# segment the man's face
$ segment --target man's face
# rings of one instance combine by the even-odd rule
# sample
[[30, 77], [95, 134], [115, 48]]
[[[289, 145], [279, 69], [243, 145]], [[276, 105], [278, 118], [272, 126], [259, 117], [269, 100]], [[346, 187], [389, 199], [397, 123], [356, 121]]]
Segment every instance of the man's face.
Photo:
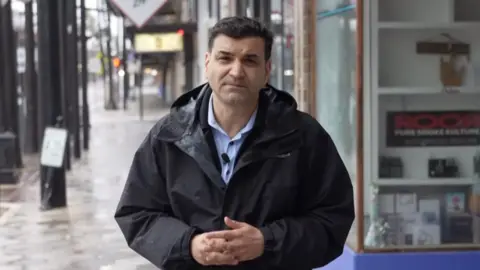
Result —
[[224, 35], [220, 35], [215, 38], [211, 51], [206, 53], [205, 66], [208, 81], [216, 98], [222, 103], [230, 105], [246, 105], [252, 102], [256, 103], [260, 89], [264, 87], [268, 80], [271, 68], [271, 62], [265, 60], [265, 47], [264, 40], [259, 37], [251, 37], [239, 39], [234, 39]]

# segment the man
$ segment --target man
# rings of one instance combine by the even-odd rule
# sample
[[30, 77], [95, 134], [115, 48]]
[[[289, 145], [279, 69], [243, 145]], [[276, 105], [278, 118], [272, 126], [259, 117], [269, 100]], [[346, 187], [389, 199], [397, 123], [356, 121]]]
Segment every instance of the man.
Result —
[[209, 82], [185, 94], [172, 105], [171, 112], [155, 125], [136, 153], [115, 217], [130, 247], [158, 267], [166, 270], [229, 269], [267, 270], [286, 269], [306, 270], [326, 265], [342, 253], [344, 244], [354, 218], [353, 190], [348, 173], [329, 135], [312, 117], [297, 110], [296, 103], [290, 95], [267, 85], [271, 68], [272, 33], [255, 20], [244, 17], [231, 17], [220, 20], [211, 30], [208, 51], [205, 57], [205, 69]]

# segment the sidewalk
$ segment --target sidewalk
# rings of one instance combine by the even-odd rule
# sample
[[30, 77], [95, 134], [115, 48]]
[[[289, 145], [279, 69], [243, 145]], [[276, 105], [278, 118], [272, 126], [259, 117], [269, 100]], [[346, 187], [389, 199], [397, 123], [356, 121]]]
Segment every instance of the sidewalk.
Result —
[[[164, 109], [148, 107], [148, 121], [139, 121], [132, 103], [130, 110], [106, 111], [98, 108], [92, 109], [91, 151], [83, 153], [82, 159], [75, 162], [67, 178], [68, 208], [44, 212], [39, 211], [39, 186], [38, 182], [23, 189], [17, 203], [12, 206], [8, 215], [0, 220], [0, 269], [5, 270], [90, 270], [94, 269], [107, 270], [143, 270], [156, 269], [152, 265], [129, 249], [113, 218], [113, 214], [124, 184], [134, 152], [154, 122], [168, 111]], [[94, 94], [92, 98], [98, 101]]]
[[0, 219], [2, 214], [1, 208], [4, 202], [8, 202], [15, 199], [15, 193], [24, 186], [34, 181], [37, 176], [38, 172], [39, 164], [39, 158], [37, 154], [25, 154], [22, 159], [23, 163], [23, 168], [18, 170], [18, 175], [19, 183], [15, 184], [0, 185]]
[[[136, 89], [132, 89], [133, 93], [135, 97], [135, 101], [129, 101], [127, 111], [123, 111], [123, 99], [122, 97], [118, 103], [118, 110], [105, 111], [104, 106], [102, 83], [97, 83], [92, 87], [90, 87], [89, 96], [90, 109], [93, 116], [91, 120], [92, 122], [106, 122], [129, 121], [136, 121], [140, 119], [138, 94]], [[152, 86], [143, 86], [143, 99], [144, 115], [143, 119], [146, 121], [156, 121], [159, 117], [159, 112], [163, 111], [164, 106], [161, 99], [158, 95], [158, 90]]]

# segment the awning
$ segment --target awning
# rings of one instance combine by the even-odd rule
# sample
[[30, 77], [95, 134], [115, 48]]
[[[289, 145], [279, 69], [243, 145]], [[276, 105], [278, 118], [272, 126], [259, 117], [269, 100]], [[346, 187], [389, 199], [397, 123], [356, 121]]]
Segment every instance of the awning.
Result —
[[[172, 0], [168, 0], [158, 11], [155, 16], [162, 15], [168, 15], [175, 14], [175, 7]], [[114, 0], [108, 0], [106, 1], [107, 3], [108, 9], [112, 11], [114, 15], [120, 17], [124, 17], [124, 14], [118, 9], [114, 3]]]

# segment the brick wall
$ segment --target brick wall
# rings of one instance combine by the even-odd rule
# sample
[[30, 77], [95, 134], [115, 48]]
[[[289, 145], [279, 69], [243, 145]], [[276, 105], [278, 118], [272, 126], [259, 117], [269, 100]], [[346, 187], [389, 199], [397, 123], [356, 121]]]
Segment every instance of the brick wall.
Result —
[[294, 95], [299, 105], [300, 110], [314, 114], [313, 107], [312, 93], [315, 89], [313, 85], [311, 85], [311, 75], [314, 71], [312, 68], [312, 61], [315, 61], [315, 55], [313, 50], [314, 46], [314, 34], [315, 28], [312, 24], [312, 18], [315, 14], [315, 11], [313, 7], [313, 0], [307, 0], [303, 1], [294, 1], [295, 33], [300, 33], [295, 35], [294, 40], [295, 44], [294, 49], [295, 64], [294, 73], [294, 87], [295, 85]]

